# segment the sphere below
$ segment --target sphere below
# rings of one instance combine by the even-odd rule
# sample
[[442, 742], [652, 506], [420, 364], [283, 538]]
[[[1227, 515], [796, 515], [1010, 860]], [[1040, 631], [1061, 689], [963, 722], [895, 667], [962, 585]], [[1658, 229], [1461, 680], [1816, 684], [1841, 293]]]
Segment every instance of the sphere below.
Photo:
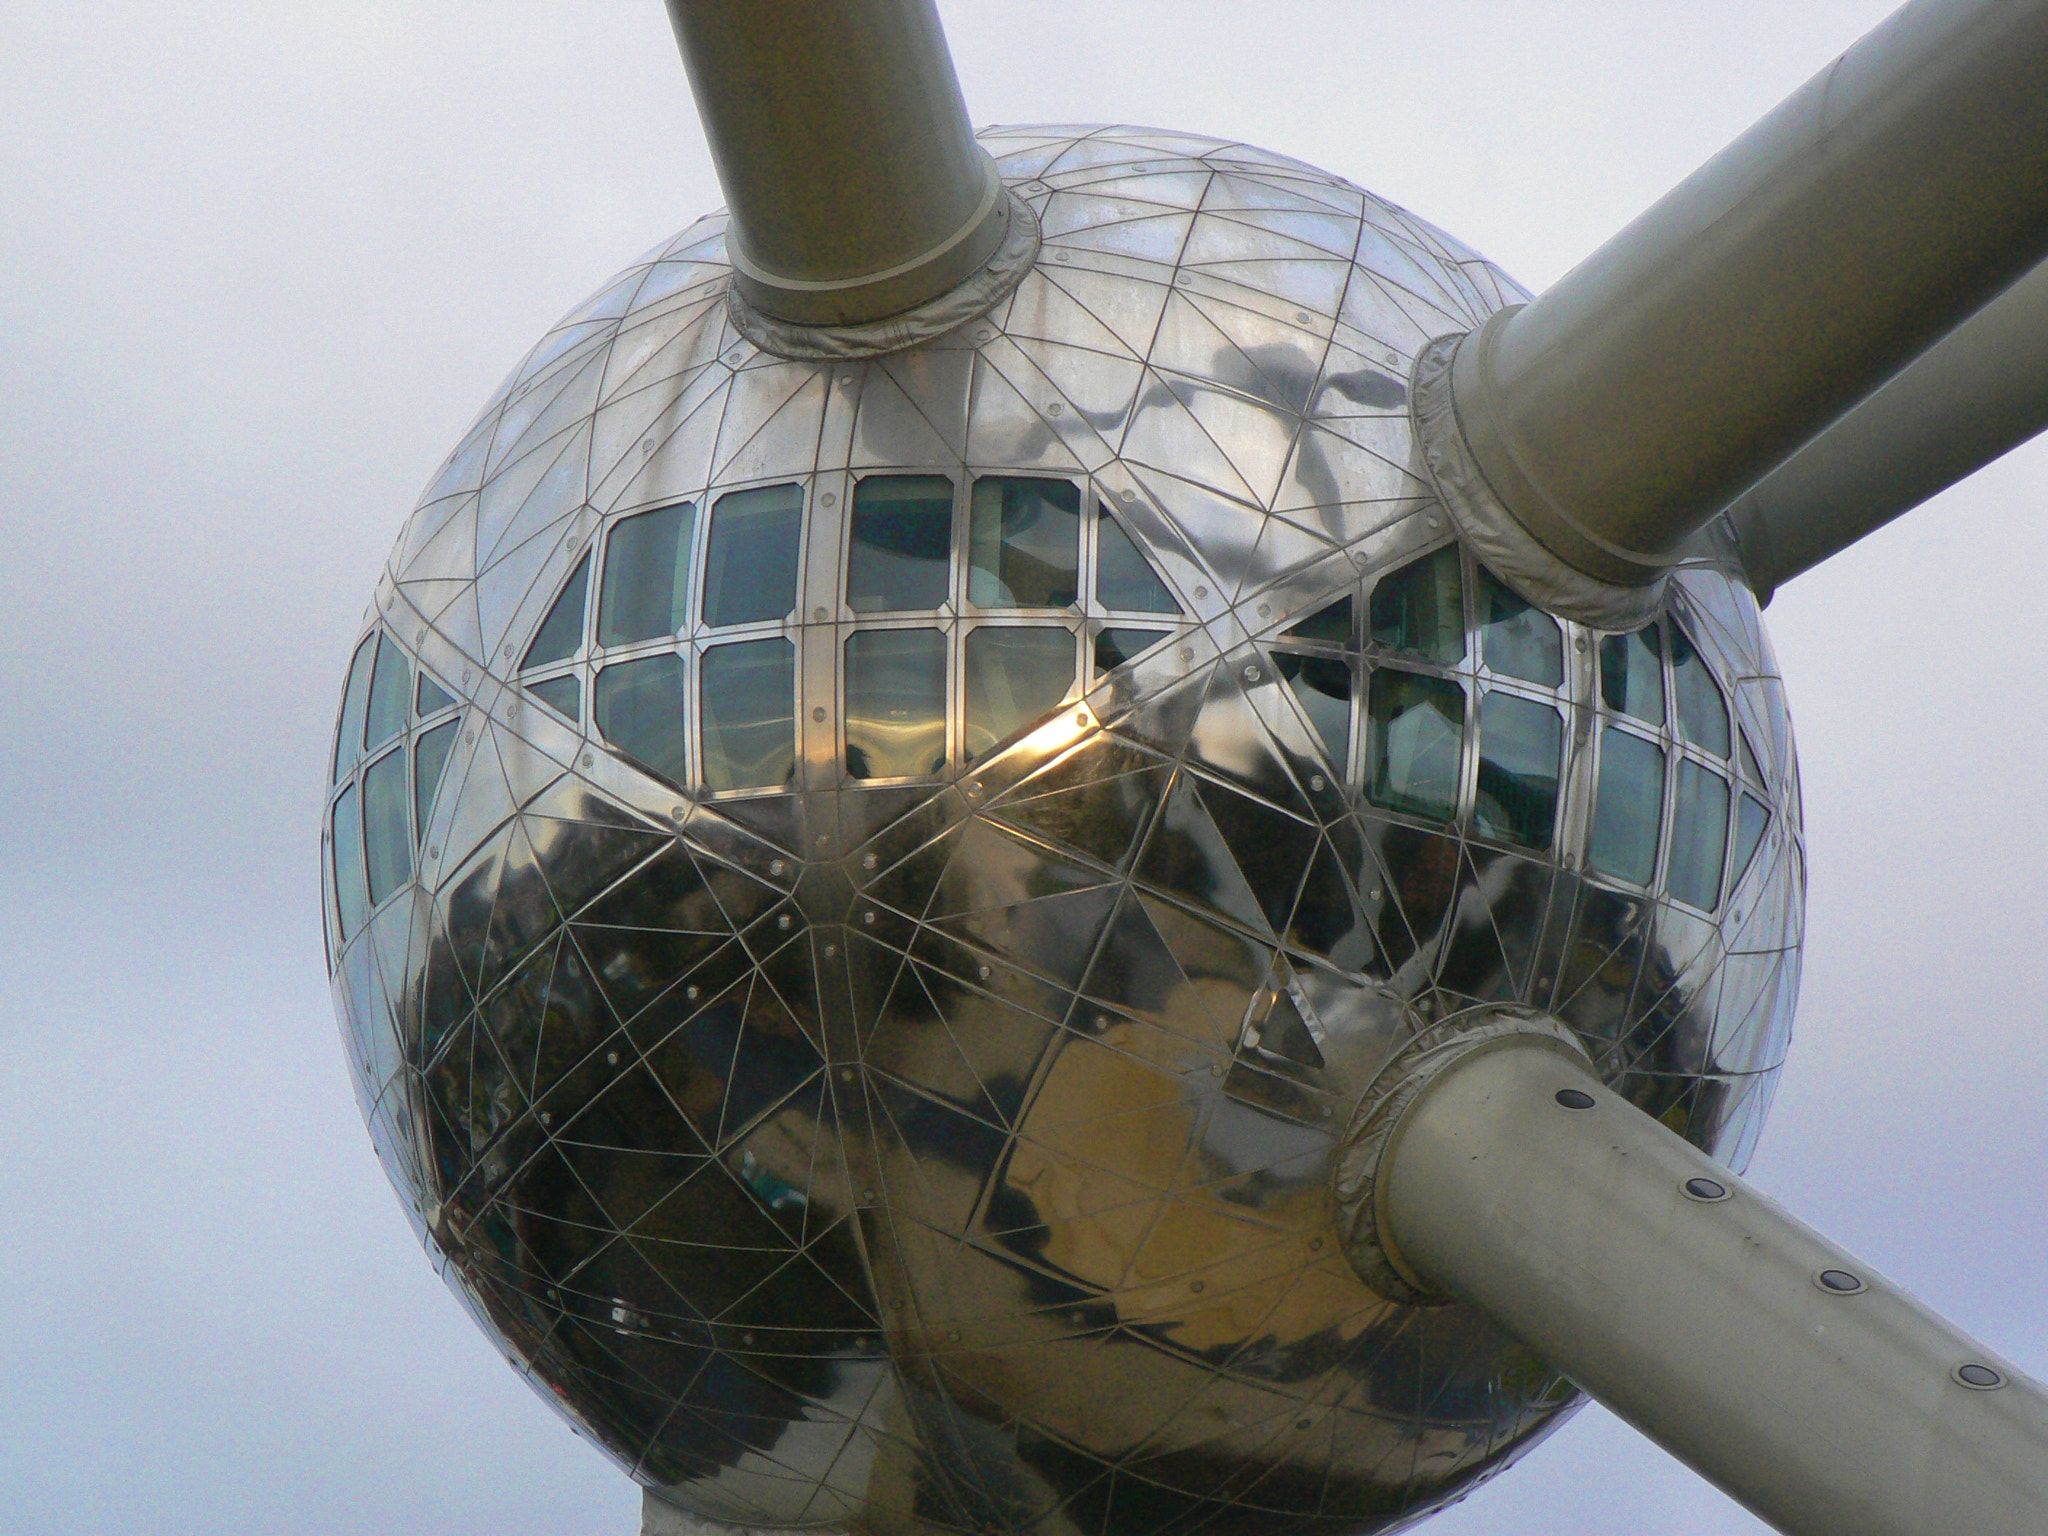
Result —
[[1611, 1087], [1738, 1168], [1760, 1132], [1796, 998], [1804, 867], [1790, 721], [1753, 599], [1708, 560], [1675, 576], [1661, 617], [1637, 635], [1600, 635], [1530, 608], [1456, 545], [1412, 442], [1405, 383], [1420, 347], [1524, 296], [1498, 271], [1419, 220], [1311, 167], [1222, 141], [1126, 128], [1000, 128], [980, 137], [1044, 231], [1038, 266], [994, 312], [927, 346], [862, 363], [790, 362], [756, 351], [730, 325], [721, 218], [706, 219], [621, 275], [542, 339], [443, 467], [398, 541], [348, 678], [324, 862], [334, 989], [360, 1101], [386, 1169], [450, 1286], [550, 1402], [640, 1480], [683, 1508], [729, 1524], [975, 1532], [1379, 1531], [1426, 1513], [1509, 1462], [1575, 1405], [1573, 1389], [1464, 1306], [1414, 1307], [1372, 1292], [1343, 1259], [1330, 1185], [1331, 1154], [1374, 1071], [1420, 1028], [1482, 1003], [1538, 1007], [1575, 1030]]

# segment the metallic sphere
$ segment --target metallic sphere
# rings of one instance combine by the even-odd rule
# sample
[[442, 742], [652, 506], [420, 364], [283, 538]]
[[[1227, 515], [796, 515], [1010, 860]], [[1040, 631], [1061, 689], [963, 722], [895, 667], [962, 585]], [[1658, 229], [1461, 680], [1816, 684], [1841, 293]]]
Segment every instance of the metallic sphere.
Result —
[[1540, 1007], [1575, 1030], [1614, 1089], [1738, 1168], [1755, 1142], [1788, 1039], [1798, 974], [1804, 867], [1790, 720], [1753, 598], [1703, 544], [1646, 630], [1605, 636], [1532, 609], [1456, 544], [1414, 447], [1406, 384], [1421, 347], [1525, 296], [1496, 269], [1422, 222], [1325, 173], [1233, 143], [1143, 130], [1038, 127], [981, 136], [1043, 234], [1036, 265], [994, 310], [923, 346], [859, 362], [784, 361], [745, 342], [729, 316], [721, 217], [704, 220], [610, 283], [541, 340], [435, 478], [393, 552], [347, 682], [330, 796], [326, 893], [335, 998], [362, 1107], [384, 1165], [449, 1284], [537, 1390], [641, 1481], [698, 1515], [738, 1525], [1060, 1533], [1379, 1531], [1426, 1513], [1513, 1459], [1575, 1405], [1573, 1389], [1468, 1307], [1412, 1305], [1369, 1288], [1345, 1259], [1331, 1184], [1332, 1152], [1380, 1065], [1421, 1027], [1485, 1003]]

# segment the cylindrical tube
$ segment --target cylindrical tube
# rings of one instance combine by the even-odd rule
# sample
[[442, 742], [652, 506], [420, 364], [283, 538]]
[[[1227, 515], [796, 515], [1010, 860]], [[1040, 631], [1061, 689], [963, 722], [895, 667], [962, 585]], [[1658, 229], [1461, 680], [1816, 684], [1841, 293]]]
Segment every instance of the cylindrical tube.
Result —
[[1606, 1088], [1549, 1040], [1478, 1048], [1434, 1076], [1400, 1116], [1379, 1163], [1376, 1198], [1391, 1257], [1432, 1285], [1480, 1308], [1612, 1410], [1783, 1532], [1807, 1536], [2012, 1536], [2048, 1532], [2048, 1399], [2041, 1387]]
[[773, 318], [809, 325], [852, 325], [883, 319], [948, 291], [991, 257], [1008, 227], [1000, 182], [991, 158], [976, 144], [933, 0], [666, 0], [732, 219], [727, 248], [744, 298]]
[[1565, 564], [1606, 583], [1648, 584], [1689, 533], [2048, 255], [2048, 4], [2040, 0], [1913, 0], [1528, 306], [1496, 315], [1460, 347], [1452, 374], [1459, 423], [1488, 485], [1526, 532]]
[[1767, 601], [1777, 588], [2048, 428], [2048, 262], [2021, 279], [1738, 499], [1728, 510], [1736, 526], [1745, 570], [1760, 600]]

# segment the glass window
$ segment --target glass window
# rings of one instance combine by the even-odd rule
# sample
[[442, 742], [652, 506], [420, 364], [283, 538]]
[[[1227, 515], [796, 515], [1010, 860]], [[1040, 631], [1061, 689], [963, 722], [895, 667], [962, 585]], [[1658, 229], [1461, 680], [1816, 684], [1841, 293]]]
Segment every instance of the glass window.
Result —
[[1277, 653], [1273, 658], [1322, 743], [1328, 761], [1342, 777], [1349, 760], [1352, 679], [1351, 666], [1344, 660], [1326, 656]]
[[1755, 855], [1770, 820], [1769, 809], [1753, 795], [1745, 793], [1740, 796], [1737, 809], [1735, 850], [1732, 865], [1731, 885], [1740, 883]]
[[679, 634], [685, 626], [695, 518], [695, 504], [687, 502], [622, 519], [608, 535], [600, 592], [597, 641], [601, 646], [617, 646]]
[[527, 684], [529, 691], [552, 709], [573, 721], [580, 721], [580, 678], [572, 673]]
[[1372, 675], [1369, 699], [1371, 733], [1369, 798], [1383, 807], [1450, 822], [1456, 815], [1465, 690], [1456, 682], [1383, 668]]
[[1718, 905], [1723, 861], [1727, 846], [1729, 789], [1724, 779], [1688, 759], [1680, 759], [1677, 771], [1672, 842], [1666, 884], [1671, 897], [1710, 912]]
[[597, 728], [607, 741], [647, 769], [677, 784], [687, 777], [684, 725], [684, 671], [681, 657], [671, 654], [643, 657], [605, 667], [597, 675], [594, 693], [594, 714]]
[[417, 685], [416, 711], [419, 716], [425, 717], [454, 706], [456, 701], [451, 693], [425, 672], [420, 672]]
[[1681, 736], [1699, 746], [1724, 758], [1730, 753], [1730, 726], [1725, 701], [1704, 660], [1683, 630], [1673, 625], [1671, 646], [1676, 713]]
[[794, 646], [786, 639], [772, 638], [710, 648], [703, 653], [700, 679], [703, 770], [706, 786], [715, 791], [775, 787], [789, 783], [795, 771]]
[[1447, 666], [1460, 660], [1466, 654], [1459, 559], [1455, 546], [1446, 546], [1385, 577], [1374, 590], [1370, 603], [1371, 638], [1377, 644]]
[[713, 627], [784, 620], [795, 607], [802, 508], [802, 487], [789, 484], [730, 493], [720, 498], [711, 514], [703, 622]]
[[1352, 638], [1352, 601], [1349, 595], [1326, 606], [1286, 631], [1285, 638], [1342, 645], [1350, 645]]
[[564, 660], [576, 654], [582, 642], [590, 557], [586, 551], [544, 618], [522, 662], [522, 670], [530, 670]]
[[373, 908], [410, 880], [412, 873], [412, 848], [407, 815], [408, 787], [405, 750], [401, 746], [375, 761], [365, 773], [363, 781], [363, 814], [369, 899]]
[[916, 776], [939, 772], [946, 761], [946, 638], [936, 629], [871, 630], [854, 634], [846, 641], [844, 673], [847, 771], [855, 778]]
[[1122, 665], [1170, 637], [1171, 631], [1114, 627], [1104, 629], [1097, 634], [1094, 646], [1094, 665], [1098, 675]]
[[1563, 680], [1562, 635], [1557, 621], [1542, 610], [1534, 608], [1482, 567], [1478, 572], [1477, 594], [1482, 657], [1493, 672], [1548, 686], [1557, 687]]
[[1657, 628], [1652, 626], [1631, 634], [1610, 637], [1602, 641], [1600, 654], [1602, 699], [1609, 709], [1655, 726], [1663, 723], [1665, 716], [1661, 643]]
[[366, 750], [373, 750], [398, 734], [406, 724], [412, 681], [409, 663], [401, 650], [386, 636], [380, 636], [377, 648], [374, 676], [368, 698], [365, 717], [364, 743]]
[[1052, 712], [1070, 692], [1077, 668], [1074, 633], [1064, 628], [979, 626], [964, 641], [966, 761], [977, 761], [997, 744]]
[[1096, 600], [1106, 611], [1177, 614], [1184, 611], [1119, 522], [1100, 504], [1098, 510], [1096, 577]]
[[352, 659], [345, 687], [343, 704], [337, 731], [333, 779], [337, 784], [361, 757], [364, 714], [369, 689], [374, 653], [378, 636], [373, 634], [360, 643]]
[[416, 739], [414, 750], [414, 792], [416, 837], [423, 838], [441, 778], [454, 742], [458, 722], [452, 720], [424, 732]]
[[994, 476], [974, 480], [970, 512], [969, 601], [980, 607], [1064, 608], [1076, 603], [1078, 595], [1080, 489], [1070, 481]]
[[1479, 833], [1533, 849], [1548, 849], [1552, 843], [1558, 798], [1563, 729], [1562, 717], [1556, 707], [1499, 691], [1489, 691], [1481, 700], [1479, 754], [1474, 822]]
[[333, 808], [331, 828], [331, 848], [337, 917], [343, 944], [359, 931], [367, 915], [362, 833], [355, 787], [351, 786], [338, 799]]
[[1654, 876], [1664, 796], [1665, 753], [1655, 744], [1609, 725], [1601, 733], [1601, 757], [1595, 810], [1586, 859], [1592, 870], [1639, 885], [1649, 886]]
[[946, 602], [951, 555], [953, 483], [942, 475], [869, 476], [857, 483], [851, 523], [846, 588], [848, 606], [858, 612], [938, 609]]

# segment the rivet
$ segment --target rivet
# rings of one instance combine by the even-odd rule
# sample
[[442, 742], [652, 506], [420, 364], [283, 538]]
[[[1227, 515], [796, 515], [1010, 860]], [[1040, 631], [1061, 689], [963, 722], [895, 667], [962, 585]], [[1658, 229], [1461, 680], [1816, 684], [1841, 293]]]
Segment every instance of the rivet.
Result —
[[1691, 1199], [1704, 1203], [1715, 1203], [1729, 1198], [1729, 1190], [1718, 1181], [1705, 1177], [1694, 1177], [1684, 1181], [1681, 1187], [1683, 1193]]
[[427, 633], [426, 627], [422, 625], [417, 629], [415, 638], [416, 644], [423, 644]]
[[671, 808], [671, 818], [678, 823], [685, 821], [688, 815], [688, 806], [679, 804]]
[[784, 861], [778, 858], [771, 861], [769, 868], [772, 875], [781, 875], [784, 871], [786, 866]]
[[830, 838], [828, 834], [820, 834], [816, 839], [816, 845], [821, 848], [829, 847]]
[[836, 494], [828, 491], [823, 494], [821, 498], [821, 504], [826, 507], [833, 507], [836, 503]]
[[1194, 648], [1190, 646], [1182, 646], [1179, 651], [1179, 657], [1184, 662], [1191, 662], [1195, 655]]
[[977, 343], [986, 343], [992, 340], [994, 333], [985, 327], [976, 331], [974, 338]]
[[1306, 311], [1297, 311], [1295, 318], [1298, 324], [1306, 325], [1311, 323], [1311, 317]]
[[1176, 273], [1176, 282], [1181, 285], [1190, 285], [1193, 280], [1192, 274], [1184, 271]]
[[980, 965], [977, 970], [978, 978], [985, 981], [991, 977], [991, 968], [986, 965]]
[[606, 1059], [607, 1065], [617, 1065], [619, 1058], [617, 1050], [607, 1051]]
[[1370, 891], [1370, 899], [1377, 901], [1382, 898], [1382, 889], [1375, 888]]
[[1441, 519], [1439, 515], [1432, 513], [1427, 516], [1426, 522], [1428, 527], [1432, 529], [1438, 529], [1441, 525]]
[[755, 1341], [755, 1335], [750, 1331], [742, 1333], [742, 1343], [746, 1345], [752, 1345]]
[[1586, 1111], [1595, 1107], [1595, 1100], [1591, 1095], [1574, 1088], [1565, 1088], [1557, 1091], [1554, 1096], [1555, 1102], [1565, 1109], [1576, 1111]]
[[727, 355], [726, 360], [729, 364], [736, 366], [743, 360], [744, 354], [742, 350], [736, 349]]
[[700, 994], [700, 988], [693, 984], [686, 987], [686, 999], [695, 1001]]
[[657, 446], [653, 439], [642, 440], [640, 447], [640, 451], [643, 457], [651, 456]]
[[792, 919], [789, 914], [785, 913], [779, 916], [777, 920], [777, 929], [784, 931], [789, 930], [792, 925]]
[[1257, 609], [1258, 616], [1262, 618], [1270, 618], [1272, 611], [1270, 603], [1260, 603]]
[[1190, 1288], [1191, 1292], [1198, 1294], [1202, 1293], [1205, 1288], [1205, 1283], [1199, 1279], [1195, 1279], [1190, 1282]]
[[1060, 263], [1067, 263], [1071, 261], [1071, 255], [1069, 251], [1062, 250], [1055, 253], [1055, 260]]
[[1130, 502], [1135, 500], [1135, 492], [1127, 488], [1120, 491], [1120, 499], [1125, 502]]
[[1842, 1295], [1858, 1294], [1867, 1289], [1865, 1282], [1855, 1274], [1839, 1269], [1823, 1269], [1816, 1277], [1816, 1283], [1825, 1290], [1833, 1294]]
[[1311, 789], [1315, 791], [1322, 791], [1325, 787], [1325, 779], [1319, 774], [1311, 775], [1310, 784]]
[[833, 944], [826, 944], [823, 949], [824, 957], [828, 959], [835, 957], [837, 953], [837, 947]]
[[1574, 638], [1574, 650], [1580, 653], [1584, 653], [1587, 649], [1587, 640], [1582, 636]]
[[430, 845], [428, 850], [429, 858], [438, 858], [440, 850], [438, 846]]
[[853, 373], [844, 373], [839, 377], [838, 382], [841, 387], [850, 387], [855, 383], [856, 377]]
[[1260, 669], [1255, 665], [1246, 665], [1243, 670], [1243, 676], [1248, 681], [1256, 682], [1260, 677]]
[[2006, 1378], [1998, 1370], [1980, 1363], [1972, 1362], [1959, 1365], [1953, 1374], [1958, 1383], [1976, 1390], [1994, 1390], [2005, 1385]]
[[581, 755], [581, 766], [588, 768], [594, 765], [594, 754], [586, 752]]
[[822, 724], [827, 720], [827, 712], [824, 707], [818, 706], [813, 708], [812, 715], [814, 722]]
[[507, 644], [502, 649], [502, 655], [508, 659], [513, 655], [514, 649], [513, 645]]
[[812, 612], [813, 622], [826, 622], [830, 616], [827, 608], [823, 606], [815, 606]]
[[1060, 402], [1051, 402], [1046, 407], [1046, 414], [1050, 416], [1059, 416], [1062, 412], [1063, 408]]
[[863, 855], [862, 864], [864, 869], [871, 871], [877, 867], [878, 861], [877, 856], [871, 852]]
[[1077, 727], [1085, 729], [1090, 723], [1088, 713], [1084, 710], [1076, 713], [1074, 718], [1074, 722]]
[[854, 1075], [851, 1069], [842, 1069], [840, 1073], [840, 1077], [843, 1082], [850, 1084], [853, 1080]]
[[465, 668], [462, 673], [462, 683], [467, 684], [472, 680], [472, 669]]
[[877, 916], [873, 910], [868, 910], [863, 913], [862, 920], [864, 925], [872, 926]]
[[539, 1115], [539, 1120], [543, 1126], [551, 1125], [551, 1113], [543, 1110]]

